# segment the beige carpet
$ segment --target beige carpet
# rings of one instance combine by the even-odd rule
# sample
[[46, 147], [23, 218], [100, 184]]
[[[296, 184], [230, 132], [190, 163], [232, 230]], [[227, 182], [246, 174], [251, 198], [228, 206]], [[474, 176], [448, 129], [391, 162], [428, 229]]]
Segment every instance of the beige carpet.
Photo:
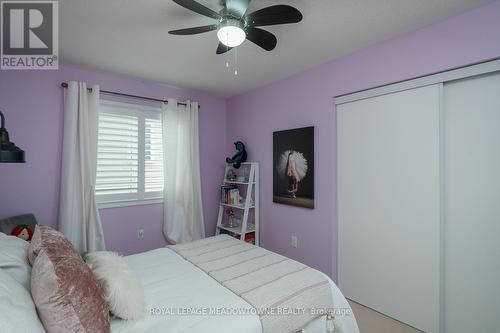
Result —
[[354, 313], [361, 333], [423, 333], [421, 331], [381, 314], [371, 309], [349, 300], [349, 303]]

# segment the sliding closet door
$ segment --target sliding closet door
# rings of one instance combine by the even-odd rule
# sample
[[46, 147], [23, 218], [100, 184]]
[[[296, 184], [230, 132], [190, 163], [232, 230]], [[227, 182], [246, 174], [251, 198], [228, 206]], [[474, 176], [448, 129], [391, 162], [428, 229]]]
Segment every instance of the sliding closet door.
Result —
[[427, 332], [439, 332], [440, 232], [439, 125], [440, 85], [434, 85], [343, 104], [337, 107], [338, 140], [338, 280], [340, 288], [346, 297], [394, 318]]
[[446, 236], [445, 259], [445, 332], [450, 333], [474, 332], [491, 333], [500, 332], [500, 73], [447, 83], [444, 90], [444, 121], [445, 143], [444, 155], [445, 185], [445, 232]]

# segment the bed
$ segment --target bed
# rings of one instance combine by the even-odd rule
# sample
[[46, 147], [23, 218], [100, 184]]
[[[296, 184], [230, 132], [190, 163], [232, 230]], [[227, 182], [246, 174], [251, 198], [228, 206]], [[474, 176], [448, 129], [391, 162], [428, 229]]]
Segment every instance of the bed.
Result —
[[[128, 333], [137, 332], [166, 332], [179, 333], [184, 332], [195, 333], [199, 332], [240, 333], [261, 333], [261, 324], [257, 315], [243, 315], [239, 316], [222, 314], [204, 316], [197, 314], [190, 315], [181, 313], [178, 309], [197, 312], [206, 309], [250, 309], [250, 305], [195, 266], [173, 251], [167, 248], [161, 248], [152, 251], [124, 257], [128, 264], [138, 276], [145, 289], [146, 306], [149, 313], [144, 320], [132, 322], [117, 319], [113, 319], [111, 323], [112, 332]], [[341, 327], [341, 332], [348, 333], [359, 333], [355, 318], [347, 301], [333, 281], [329, 279], [333, 297], [334, 308], [337, 312]], [[326, 325], [324, 316], [313, 321], [304, 329], [304, 333], [324, 333]]]
[[[188, 248], [196, 244], [195, 248], [200, 249], [197, 242], [163, 248], [124, 257], [125, 265], [138, 279], [137, 285], [144, 290], [145, 312], [141, 319], [127, 320], [111, 317], [111, 333], [154, 333], [158, 332], [179, 333], [215, 332], [226, 333], [251, 333], [276, 332], [265, 325], [262, 315], [255, 314], [255, 305], [223, 284], [212, 274], [203, 269], [203, 265], [194, 263], [177, 247], [183, 247], [192, 253]], [[16, 332], [20, 330], [32, 333], [46, 332], [40, 320], [44, 314], [32, 300], [36, 297], [35, 290], [41, 288], [32, 282], [37, 279], [35, 266], [51, 251], [49, 248], [37, 253], [33, 246], [21, 239], [0, 233], [0, 322], [2, 322], [2, 332]], [[212, 248], [228, 243], [234, 248], [247, 246], [246, 254], [266, 251], [268, 257], [277, 256], [296, 265], [301, 265], [323, 280], [322, 296], [327, 299], [335, 316], [336, 333], [359, 333], [355, 318], [347, 301], [335, 284], [324, 274], [287, 258], [255, 246], [236, 241], [231, 237], [218, 236], [198, 241], [203, 243], [217, 241], [217, 245], [211, 244]], [[303, 333], [325, 333], [328, 323], [324, 315], [315, 317], [303, 327]], [[286, 285], [281, 279], [278, 286], [276, 280], [266, 284], [274, 289], [279, 289], [288, 292]], [[62, 239], [63, 235], [47, 227], [36, 228], [35, 235], [39, 235], [39, 228]], [[60, 321], [56, 320], [49, 331], [61, 333]], [[91, 275], [93, 274], [75, 251], [76, 257]], [[306, 298], [307, 292], [294, 297], [301, 301]], [[77, 278], [70, 284], [70, 288], [80, 285]], [[82, 298], [88, 299], [86, 294], [82, 294], [75, 300], [79, 303]], [[50, 311], [57, 317], [60, 311], [56, 308]], [[28, 262], [27, 257], [36, 263], [31, 267]], [[262, 262], [260, 256], [247, 262], [255, 261]], [[265, 270], [251, 273], [262, 276]], [[47, 285], [43, 285], [41, 290], [52, 290]], [[226, 248], [208, 253], [226, 252]], [[106, 314], [109, 310], [107, 306], [102, 309]], [[55, 256], [61, 256], [60, 247]], [[95, 322], [97, 317], [86, 318]], [[112, 271], [118, 277], [121, 273]], [[277, 266], [270, 265], [275, 271]], [[276, 321], [283, 322], [283, 318]]]

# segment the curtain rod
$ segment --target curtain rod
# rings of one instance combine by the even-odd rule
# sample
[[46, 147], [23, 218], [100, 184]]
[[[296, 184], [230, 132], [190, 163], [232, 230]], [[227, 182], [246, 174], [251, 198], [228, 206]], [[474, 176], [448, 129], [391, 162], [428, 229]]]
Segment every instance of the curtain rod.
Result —
[[[155, 98], [136, 95], [127, 94], [119, 92], [110, 91], [104, 90], [100, 90], [100, 93], [109, 95], [113, 95], [123, 97], [133, 98], [145, 100], [150, 101], [165, 103], [167, 104], [168, 102], [169, 101]], [[62, 82], [60, 87], [67, 88], [68, 88], [68, 83], [66, 82]], [[187, 106], [187, 103], [182, 102], [178, 102], [179, 105], [182, 105]], [[92, 88], [87, 88], [88, 92], [92, 92]], [[200, 105], [198, 105], [198, 108], [200, 108]]]

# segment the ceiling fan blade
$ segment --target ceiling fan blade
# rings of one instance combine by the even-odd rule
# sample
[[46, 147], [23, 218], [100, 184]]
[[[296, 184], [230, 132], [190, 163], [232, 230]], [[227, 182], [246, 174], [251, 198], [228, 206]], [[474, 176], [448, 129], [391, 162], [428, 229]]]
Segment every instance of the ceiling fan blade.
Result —
[[275, 48], [277, 44], [277, 40], [275, 36], [271, 33], [267, 31], [257, 28], [251, 27], [246, 28], [247, 39], [259, 46], [267, 51], [271, 51]]
[[174, 2], [183, 7], [190, 10], [202, 15], [216, 19], [221, 19], [221, 18], [220, 14], [204, 6], [193, 0], [173, 0]]
[[267, 7], [249, 14], [246, 17], [247, 24], [251, 26], [263, 26], [283, 24], [293, 23], [297, 23], [301, 21], [303, 17], [301, 13], [296, 8], [286, 5], [277, 5], [275, 6]]
[[228, 11], [228, 12], [237, 17], [243, 17], [245, 14], [248, 8], [251, 1], [252, 0], [226, 0], [225, 5]]
[[191, 35], [203, 33], [215, 30], [218, 28], [218, 25], [205, 25], [207, 26], [202, 26], [190, 28], [182, 29], [175, 30], [169, 31], [169, 34], [176, 35]]
[[233, 48], [231, 47], [229, 47], [220, 42], [219, 43], [216, 53], [217, 54], [222, 54], [226, 52], [227, 52]]

